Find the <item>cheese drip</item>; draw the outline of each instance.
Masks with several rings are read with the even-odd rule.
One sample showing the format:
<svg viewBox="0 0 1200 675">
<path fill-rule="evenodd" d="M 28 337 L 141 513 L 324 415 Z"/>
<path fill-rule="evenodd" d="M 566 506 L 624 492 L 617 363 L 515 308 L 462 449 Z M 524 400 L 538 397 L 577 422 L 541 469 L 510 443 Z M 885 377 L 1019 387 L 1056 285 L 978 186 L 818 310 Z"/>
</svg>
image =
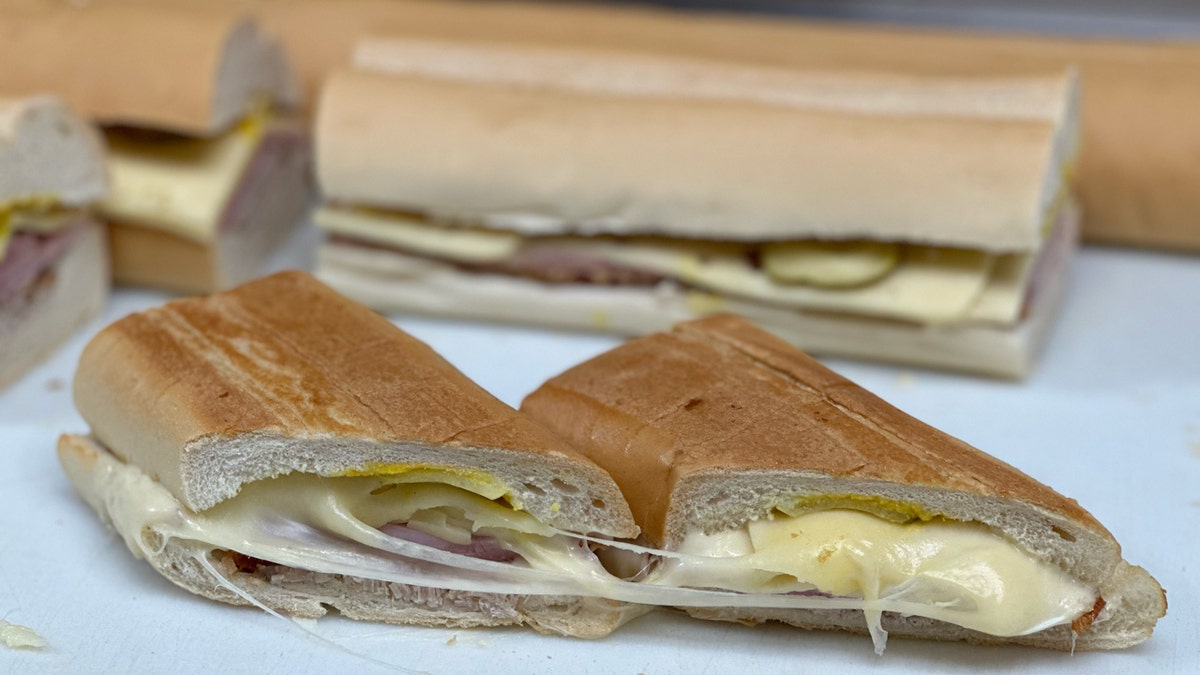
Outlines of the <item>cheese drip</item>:
<svg viewBox="0 0 1200 675">
<path fill-rule="evenodd" d="M 1025 635 L 1062 623 L 1090 609 L 1095 601 L 1095 592 L 1059 569 L 1041 562 L 981 524 L 942 521 L 895 523 L 857 510 L 835 509 L 794 516 L 779 516 L 753 521 L 740 528 L 709 535 L 691 531 L 676 550 L 688 556 L 665 560 L 647 579 L 648 583 L 682 587 L 719 588 L 752 594 L 818 592 L 838 597 L 855 597 L 874 604 L 898 599 L 937 609 L 925 615 L 995 636 Z"/>
<path fill-rule="evenodd" d="M 862 610 L 878 627 L 878 617 L 884 610 L 954 622 L 972 620 L 966 602 L 902 584 L 886 593 L 869 593 L 862 597 L 824 597 L 771 592 L 743 592 L 665 585 L 661 573 L 655 583 L 622 581 L 605 570 L 585 543 L 612 546 L 668 561 L 667 566 L 729 565 L 740 574 L 747 572 L 732 558 L 709 557 L 713 548 L 701 544 L 704 554 L 657 550 L 555 530 L 529 515 L 470 491 L 444 484 L 406 483 L 394 476 L 339 478 L 293 475 L 248 484 L 239 495 L 199 514 L 186 509 L 163 486 L 138 469 L 102 452 L 90 474 L 91 491 L 102 502 L 96 507 L 105 514 L 136 556 L 153 559 L 171 539 L 198 558 L 206 569 L 213 569 L 208 557 L 212 550 L 228 550 L 297 569 L 435 588 L 473 592 L 592 597 L 652 606 Z M 491 536 L 523 558 L 518 564 L 472 558 L 392 537 L 379 531 L 378 524 L 415 518 L 435 527 L 468 528 L 474 533 Z M 1025 602 L 1052 612 L 1024 622 L 1026 633 L 1069 622 L 1091 607 L 1095 595 L 1076 584 L 1057 606 L 1021 591 L 1012 603 Z M 887 634 L 873 629 L 876 650 L 881 652 Z M 1066 577 L 1060 570 L 1035 570 L 1038 575 Z M 1075 582 L 1039 588 L 1049 594 Z"/>
</svg>

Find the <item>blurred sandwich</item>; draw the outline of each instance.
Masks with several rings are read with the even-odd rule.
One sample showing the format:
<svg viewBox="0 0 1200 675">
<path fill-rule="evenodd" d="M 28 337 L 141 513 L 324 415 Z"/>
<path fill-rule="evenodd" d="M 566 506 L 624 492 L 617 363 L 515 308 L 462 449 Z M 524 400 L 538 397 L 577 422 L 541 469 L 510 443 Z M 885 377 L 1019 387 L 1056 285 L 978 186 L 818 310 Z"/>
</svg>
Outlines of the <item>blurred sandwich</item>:
<svg viewBox="0 0 1200 675">
<path fill-rule="evenodd" d="M 102 138 L 54 97 L 41 96 L 23 99 L 0 99 L 0 355 L 0 389 L 10 384 L 57 348 L 77 328 L 100 311 L 108 294 L 109 272 L 103 229 L 88 213 L 89 206 L 105 194 L 106 184 Z"/>
<path fill-rule="evenodd" d="M 295 61 L 308 100 L 328 74 L 349 64 L 355 43 L 368 35 L 485 42 L 503 41 L 550 46 L 653 53 L 802 69 L 830 69 L 861 74 L 883 71 L 947 77 L 1017 77 L 1074 67 L 1080 71 L 1082 152 L 1079 163 L 1079 192 L 1086 216 L 1082 232 L 1088 241 L 1200 251 L 1200 228 L 1194 215 L 1200 208 L 1200 192 L 1191 188 L 1200 180 L 1200 125 L 1193 124 L 1193 111 L 1200 107 L 1200 91 L 1195 75 L 1200 68 L 1200 41 L 1000 33 L 808 20 L 717 11 L 690 11 L 624 3 L 413 0 L 267 0 L 256 5 L 267 25 L 277 31 Z"/>
<path fill-rule="evenodd" d="M 227 287 L 260 274 L 263 260 L 299 222 L 310 205 L 309 148 L 304 130 L 276 113 L 295 101 L 295 86 L 279 46 L 232 4 L 215 7 L 130 1 L 97 3 L 82 7 L 53 4 L 4 10 L 3 19 L 11 29 L 0 43 L 0 93 L 21 93 L 51 88 L 74 108 L 103 125 L 109 146 L 110 193 L 98 210 L 110 223 L 114 275 L 117 282 L 159 287 L 185 292 L 203 292 Z"/>
<path fill-rule="evenodd" d="M 1114 537 L 1080 505 L 1003 462 L 902 413 L 773 336 L 736 317 L 718 316 L 682 324 L 672 331 L 636 339 L 550 379 L 523 402 L 521 409 L 557 432 L 612 475 L 626 497 L 649 545 L 663 549 L 645 552 L 641 585 L 732 590 L 781 604 L 690 608 L 697 617 L 746 623 L 780 621 L 800 627 L 870 632 L 880 652 L 888 635 L 1074 650 L 1124 648 L 1148 639 L 1167 606 L 1162 589 L 1144 569 L 1127 564 Z"/>
<path fill-rule="evenodd" d="M 725 62 L 577 49 L 396 40 L 365 42 L 357 58 L 364 70 L 335 73 L 323 93 L 317 116 L 318 177 L 327 201 L 316 222 L 331 235 L 318 254 L 318 275 L 343 292 L 375 308 L 641 334 L 714 311 L 742 313 L 813 352 L 895 361 L 1014 377 L 1027 373 L 1058 305 L 1078 230 L 1070 180 L 1077 139 L 1075 78 L 1069 73 L 1033 78 L 968 80 L 826 73 L 740 66 Z"/>
</svg>

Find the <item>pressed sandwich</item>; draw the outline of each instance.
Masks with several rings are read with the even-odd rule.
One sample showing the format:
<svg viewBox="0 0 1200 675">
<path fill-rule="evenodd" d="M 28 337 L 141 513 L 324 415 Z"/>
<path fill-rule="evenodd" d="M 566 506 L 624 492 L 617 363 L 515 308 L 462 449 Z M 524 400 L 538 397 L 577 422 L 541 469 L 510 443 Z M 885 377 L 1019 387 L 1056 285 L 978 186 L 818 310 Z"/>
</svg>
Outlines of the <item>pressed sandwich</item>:
<svg viewBox="0 0 1200 675">
<path fill-rule="evenodd" d="M 644 610 L 605 598 L 601 590 L 619 581 L 606 572 L 581 536 L 636 537 L 637 529 L 618 489 L 606 474 L 542 427 L 488 394 L 426 346 L 364 307 L 350 302 L 301 272 L 276 274 L 209 298 L 181 300 L 124 318 L 99 333 L 83 352 L 74 384 L 76 405 L 92 431 L 89 436 L 63 436 L 59 457 L 80 494 L 123 537 L 131 551 L 179 586 L 208 598 L 316 618 L 332 607 L 350 618 L 398 623 L 457 626 L 529 625 L 538 630 L 595 638 Z"/>
<path fill-rule="evenodd" d="M 106 193 L 103 143 L 98 132 L 51 96 L 40 96 L 22 99 L 0 99 L 0 356 L 0 389 L 13 382 L 60 345 L 77 327 L 101 311 L 109 290 L 109 271 L 103 228 L 89 215 L 89 207 Z"/>
<path fill-rule="evenodd" d="M 330 235 L 318 255 L 318 276 L 372 307 L 640 334 L 721 310 L 746 315 L 814 352 L 891 360 L 1007 376 L 1027 374 L 1057 307 L 1078 231 L 1069 178 L 1076 147 L 1075 81 L 1071 73 L 978 81 L 793 71 L 704 60 L 575 49 L 386 39 L 362 44 L 357 60 L 364 69 L 332 75 L 317 110 L 318 177 L 328 202 L 315 219 Z"/>
<path fill-rule="evenodd" d="M 612 475 L 625 495 L 648 545 L 641 585 L 730 590 L 758 599 L 774 598 L 781 604 L 693 607 L 688 611 L 701 618 L 752 623 L 778 620 L 801 627 L 869 632 L 881 651 L 886 635 L 1026 645 L 1064 650 L 1122 648 L 1145 641 L 1166 609 L 1164 592 L 1144 569 L 1126 563 L 1113 536 L 1078 504 L 1001 461 L 908 416 L 821 365 L 778 338 L 730 315 L 683 323 L 671 331 L 634 340 L 548 380 L 520 408 L 560 434 Z"/>
<path fill-rule="evenodd" d="M 311 196 L 308 140 L 303 130 L 283 112 L 297 97 L 292 77 L 280 47 L 232 3 L 214 7 L 129 0 L 75 7 L 55 3 L 0 10 L 0 17 L 13 28 L 0 43 L 0 94 L 51 89 L 78 111 L 103 125 L 108 143 L 112 191 L 98 208 L 110 226 L 115 281 L 198 293 L 231 286 L 260 274 L 264 261 L 306 214 Z"/>
<path fill-rule="evenodd" d="M 1200 150 L 1200 128 L 1193 119 L 1200 100 L 1195 74 L 1200 68 L 1200 41 L 1184 39 L 1132 39 L 998 33 L 763 17 L 743 12 L 686 11 L 626 3 L 585 3 L 447 0 L 279 0 L 259 4 L 265 23 L 278 32 L 295 60 L 308 93 L 332 71 L 349 63 L 355 40 L 371 36 L 514 43 L 674 55 L 800 69 L 834 68 L 843 73 L 863 75 L 882 71 L 960 78 L 1018 77 L 1070 67 L 1078 68 L 1085 85 L 1081 92 L 1081 151 L 1078 173 L 1079 194 L 1084 210 L 1083 236 L 1090 241 L 1200 251 L 1200 230 L 1194 215 L 1200 208 L 1200 166 L 1193 159 Z"/>
</svg>

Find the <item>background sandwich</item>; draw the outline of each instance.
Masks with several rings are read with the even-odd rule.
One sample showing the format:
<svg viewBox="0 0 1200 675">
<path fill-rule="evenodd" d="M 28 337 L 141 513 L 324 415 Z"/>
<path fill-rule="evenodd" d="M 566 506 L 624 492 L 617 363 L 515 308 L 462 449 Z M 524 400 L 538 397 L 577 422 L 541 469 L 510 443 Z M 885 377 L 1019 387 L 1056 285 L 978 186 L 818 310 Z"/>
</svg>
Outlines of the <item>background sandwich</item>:
<svg viewBox="0 0 1200 675">
<path fill-rule="evenodd" d="M 1163 591 L 1145 570 L 1125 563 L 1114 537 L 1081 506 L 1012 467 L 906 415 L 744 320 L 725 315 L 683 324 L 670 332 L 634 340 L 550 379 L 523 402 L 522 410 L 556 430 L 610 473 L 624 492 L 649 543 L 672 551 L 645 575 L 644 584 L 726 589 L 809 600 L 793 609 L 714 607 L 688 610 L 699 617 L 755 623 L 774 619 L 802 627 L 870 632 L 880 651 L 886 635 L 1018 644 L 1067 650 L 1121 648 L 1146 640 L 1166 608 Z"/>
<path fill-rule="evenodd" d="M 279 46 L 235 5 L 207 6 L 130 1 L 77 6 L 55 3 L 6 6 L 1 12 L 8 31 L 0 44 L 0 94 L 52 90 L 77 110 L 104 125 L 109 147 L 110 194 L 100 205 L 100 214 L 109 221 L 115 280 L 194 293 L 223 288 L 258 275 L 263 260 L 292 229 L 309 208 L 308 143 L 304 131 L 274 112 L 295 102 L 295 84 Z"/>
<path fill-rule="evenodd" d="M 1058 304 L 1078 225 L 1068 181 L 1077 141 L 1074 78 L 1066 73 L 1038 78 L 974 81 L 819 73 L 731 65 L 725 62 L 584 50 L 422 41 L 378 41 L 364 44 L 359 63 L 378 72 L 342 72 L 330 78 L 317 115 L 318 177 L 328 203 L 315 220 L 333 235 L 318 255 L 318 275 L 347 294 L 380 310 L 406 310 L 639 334 L 718 310 L 745 314 L 815 352 L 891 360 L 1010 376 L 1026 374 Z"/>
<path fill-rule="evenodd" d="M 105 194 L 106 182 L 102 141 L 98 133 L 53 97 L 42 96 L 24 99 L 0 99 L 0 355 L 0 389 L 7 386 L 56 349 L 76 328 L 99 312 L 107 296 L 110 282 L 103 229 L 88 213 L 90 205 Z"/>
<path fill-rule="evenodd" d="M 1200 45 L 1195 41 L 1019 34 L 799 20 L 777 15 L 768 17 L 712 11 L 696 12 L 592 3 L 472 2 L 445 0 L 271 0 L 258 5 L 266 24 L 277 31 L 294 58 L 307 96 L 314 98 L 325 76 L 349 62 L 355 43 L 366 36 L 493 42 L 654 53 L 776 67 L 868 74 L 879 71 L 954 77 L 1015 77 L 1077 67 L 1083 79 L 1079 184 L 1085 214 L 1084 235 L 1088 241 L 1200 251 L 1200 230 L 1193 215 L 1200 209 L 1200 192 L 1191 189 L 1200 179 L 1194 157 L 1200 150 L 1200 127 L 1192 123 L 1192 111 L 1200 106 L 1200 87 L 1195 86 L 1195 73 L 1200 66 Z"/>
<path fill-rule="evenodd" d="M 79 493 L 126 541 L 131 551 L 176 584 L 208 598 L 316 618 L 332 607 L 350 618 L 410 624 L 457 626 L 529 625 L 541 631 L 591 637 L 602 635 L 644 610 L 606 599 L 599 591 L 610 578 L 580 536 L 631 537 L 638 533 L 627 506 L 610 477 L 541 426 L 490 396 L 426 346 L 364 307 L 351 303 L 302 273 L 281 273 L 208 298 L 183 300 L 124 318 L 99 333 L 82 354 L 75 381 L 75 403 L 91 428 L 91 437 L 63 436 L 58 456 Z"/>
</svg>

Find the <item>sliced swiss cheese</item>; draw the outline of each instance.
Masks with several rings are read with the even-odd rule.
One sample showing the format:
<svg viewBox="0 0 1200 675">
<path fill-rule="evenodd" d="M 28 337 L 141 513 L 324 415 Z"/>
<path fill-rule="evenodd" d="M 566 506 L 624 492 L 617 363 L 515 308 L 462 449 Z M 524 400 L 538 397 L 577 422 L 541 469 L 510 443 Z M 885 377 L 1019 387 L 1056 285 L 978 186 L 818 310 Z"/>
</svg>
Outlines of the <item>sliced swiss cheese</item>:
<svg viewBox="0 0 1200 675">
<path fill-rule="evenodd" d="M 262 139 L 261 120 L 251 119 L 214 140 L 172 136 L 141 136 L 136 132 L 113 130 L 106 132 L 109 144 L 108 167 L 111 183 L 109 195 L 98 204 L 100 212 L 110 220 L 159 230 L 201 243 L 208 243 L 215 239 L 221 219 Z"/>
<path fill-rule="evenodd" d="M 437 225 L 416 216 L 325 207 L 317 214 L 317 225 L 330 232 L 452 262 L 472 264 L 501 262 L 519 253 L 538 251 L 578 255 L 659 273 L 704 290 L 787 307 L 843 312 L 930 324 L 945 324 L 968 320 L 1003 324 L 1017 321 L 1035 253 L 996 255 L 958 249 L 909 245 L 903 246 L 900 261 L 892 271 L 874 282 L 848 288 L 779 283 L 751 262 L 747 244 L 643 238 L 539 237 L 523 238 L 512 232 Z"/>
</svg>

